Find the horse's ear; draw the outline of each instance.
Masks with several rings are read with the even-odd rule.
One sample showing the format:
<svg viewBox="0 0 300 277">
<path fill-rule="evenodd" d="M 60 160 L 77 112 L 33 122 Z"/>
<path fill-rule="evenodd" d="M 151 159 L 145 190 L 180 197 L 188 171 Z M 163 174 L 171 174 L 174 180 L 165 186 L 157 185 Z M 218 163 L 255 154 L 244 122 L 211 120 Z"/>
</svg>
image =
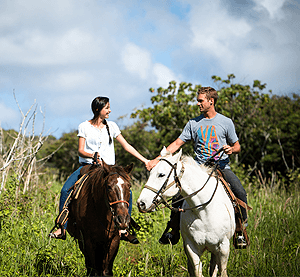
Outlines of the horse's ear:
<svg viewBox="0 0 300 277">
<path fill-rule="evenodd" d="M 128 174 L 132 171 L 134 165 L 132 162 L 131 164 L 126 166 L 127 167 L 124 167 L 125 172 Z"/>
<path fill-rule="evenodd" d="M 176 163 L 179 162 L 180 159 L 182 155 L 182 149 L 180 149 L 180 151 L 176 154 L 173 156 L 172 161 L 173 159 Z"/>
<path fill-rule="evenodd" d="M 102 166 L 105 172 L 109 172 L 110 170 L 110 169 L 109 165 L 106 164 L 103 159 L 101 159 L 102 163 Z"/>
<path fill-rule="evenodd" d="M 160 155 L 162 156 L 160 157 L 165 157 L 171 154 L 172 153 L 168 151 L 165 146 L 164 146 L 162 150 L 161 151 Z"/>
</svg>

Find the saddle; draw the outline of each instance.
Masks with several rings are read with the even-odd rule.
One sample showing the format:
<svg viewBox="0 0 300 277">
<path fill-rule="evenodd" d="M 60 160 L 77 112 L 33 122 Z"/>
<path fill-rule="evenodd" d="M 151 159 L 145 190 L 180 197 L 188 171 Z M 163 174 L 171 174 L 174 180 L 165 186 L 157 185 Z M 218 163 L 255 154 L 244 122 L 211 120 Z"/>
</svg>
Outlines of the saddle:
<svg viewBox="0 0 300 277">
<path fill-rule="evenodd" d="M 228 196 L 232 203 L 234 208 L 235 214 L 236 229 L 233 238 L 233 244 L 235 248 L 240 248 L 237 244 L 237 236 L 242 233 L 244 237 L 247 245 L 245 246 L 250 246 L 250 240 L 247 234 L 246 227 L 245 225 L 247 221 L 243 222 L 242 219 L 241 207 L 242 207 L 246 209 L 246 211 L 253 209 L 249 206 L 243 201 L 235 196 L 231 189 L 229 184 L 228 183 L 225 179 L 222 173 L 218 168 L 217 170 L 218 176 Z"/>
<path fill-rule="evenodd" d="M 72 187 L 70 187 L 69 191 L 71 191 L 65 202 L 62 210 L 55 220 L 55 224 L 53 228 L 51 229 L 50 233 L 52 233 L 55 228 L 61 229 L 61 230 L 63 234 L 63 230 L 64 226 L 68 219 L 69 211 L 68 207 L 72 199 L 77 199 L 83 185 L 87 179 L 89 175 L 88 174 L 91 169 L 92 165 L 86 165 L 81 168 L 80 173 L 80 177 Z"/>
<path fill-rule="evenodd" d="M 80 171 L 80 177 L 72 187 L 70 187 L 69 191 L 72 191 L 71 192 L 65 202 L 62 210 L 55 220 L 55 224 L 53 228 L 51 229 L 50 233 L 52 233 L 55 228 L 61 229 L 61 233 L 63 234 L 63 230 L 64 226 L 68 219 L 69 211 L 68 207 L 71 202 L 73 199 L 77 199 L 84 184 L 87 179 L 88 179 L 90 171 L 94 168 L 94 165 L 90 164 L 82 167 Z M 130 225 L 137 230 L 140 230 L 141 227 L 138 225 L 132 217 L 130 217 Z"/>
</svg>

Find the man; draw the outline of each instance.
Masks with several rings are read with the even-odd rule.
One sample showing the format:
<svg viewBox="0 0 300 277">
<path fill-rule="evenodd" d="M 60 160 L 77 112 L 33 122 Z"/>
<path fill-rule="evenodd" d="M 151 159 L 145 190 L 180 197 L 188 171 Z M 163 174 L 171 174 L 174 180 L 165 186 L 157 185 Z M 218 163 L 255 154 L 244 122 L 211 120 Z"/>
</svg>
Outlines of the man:
<svg viewBox="0 0 300 277">
<path fill-rule="evenodd" d="M 230 170 L 229 161 L 229 155 L 239 153 L 241 149 L 235 130 L 234 124 L 231 119 L 216 112 L 215 105 L 217 103 L 218 95 L 216 90 L 210 87 L 203 87 L 198 90 L 197 100 L 197 104 L 202 115 L 192 119 L 187 123 L 179 137 L 167 147 L 167 150 L 174 154 L 184 143 L 190 140 L 194 140 L 194 150 L 196 155 L 195 160 L 201 165 L 219 149 L 223 148 L 224 152 L 219 161 L 219 165 L 235 196 L 247 204 L 247 195 L 240 181 L 234 173 Z M 179 240 L 180 236 L 179 231 L 179 221 L 180 217 L 179 213 L 171 213 L 171 217 L 166 230 L 160 239 L 159 242 L 163 244 L 169 244 L 169 240 L 172 244 L 176 244 Z M 242 217 L 245 228 L 247 225 L 247 213 L 245 208 L 241 207 Z M 158 157 L 147 164 L 147 169 L 150 170 L 159 162 Z M 214 158 L 218 160 L 222 152 Z M 171 232 L 167 232 L 169 228 L 173 228 Z M 242 242 L 243 246 L 245 243 L 243 240 Z"/>
</svg>

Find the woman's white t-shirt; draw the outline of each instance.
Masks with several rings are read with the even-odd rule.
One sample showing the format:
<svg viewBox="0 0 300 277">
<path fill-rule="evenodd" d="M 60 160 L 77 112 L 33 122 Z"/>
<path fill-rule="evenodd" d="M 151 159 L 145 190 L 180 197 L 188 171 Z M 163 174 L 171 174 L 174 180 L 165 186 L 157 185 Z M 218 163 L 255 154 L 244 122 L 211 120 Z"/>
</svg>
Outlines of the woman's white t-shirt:
<svg viewBox="0 0 300 277">
<path fill-rule="evenodd" d="M 108 132 L 106 126 L 101 129 L 94 127 L 89 121 L 85 121 L 79 125 L 78 130 L 78 137 L 81 137 L 85 138 L 85 142 L 84 151 L 90 153 L 98 152 L 101 160 L 102 158 L 106 164 L 113 165 L 115 164 L 115 158 L 114 143 L 109 144 L 109 139 Z M 109 128 L 111 138 L 115 138 L 121 133 L 119 128 L 116 123 L 111 121 L 107 121 Z M 93 163 L 93 158 L 87 158 L 79 157 L 79 163 Z"/>
</svg>

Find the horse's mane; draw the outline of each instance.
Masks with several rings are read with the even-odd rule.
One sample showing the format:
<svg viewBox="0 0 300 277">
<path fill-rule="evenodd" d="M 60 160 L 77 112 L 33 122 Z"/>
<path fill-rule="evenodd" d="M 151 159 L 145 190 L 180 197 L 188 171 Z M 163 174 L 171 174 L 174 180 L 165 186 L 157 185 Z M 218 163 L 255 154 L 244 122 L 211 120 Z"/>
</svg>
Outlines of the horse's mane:
<svg viewBox="0 0 300 277">
<path fill-rule="evenodd" d="M 94 186 L 97 186 L 99 190 L 99 186 L 103 186 L 104 182 L 104 179 L 111 173 L 115 173 L 115 172 L 120 175 L 123 179 L 129 182 L 130 182 L 131 177 L 130 179 L 129 173 L 128 175 L 122 166 L 113 165 L 115 166 L 113 166 L 107 165 L 105 170 L 103 166 L 98 166 L 92 167 L 90 171 L 89 172 L 88 185 L 89 189 L 93 189 Z M 108 171 L 107 172 L 107 167 L 110 170 Z"/>
<path fill-rule="evenodd" d="M 129 182 L 130 182 L 131 178 L 129 174 L 125 171 L 123 167 L 121 166 L 114 165 L 114 166 L 111 167 L 115 170 L 113 171 L 115 171 L 124 179 Z"/>
<path fill-rule="evenodd" d="M 194 158 L 188 155 L 183 155 L 181 159 L 181 162 L 182 160 L 183 164 L 187 164 L 195 168 L 195 170 L 199 170 L 199 169 L 206 173 L 206 174 L 210 174 L 212 170 L 212 168 L 208 166 L 206 166 L 203 164 L 199 165 L 194 159 Z"/>
</svg>

